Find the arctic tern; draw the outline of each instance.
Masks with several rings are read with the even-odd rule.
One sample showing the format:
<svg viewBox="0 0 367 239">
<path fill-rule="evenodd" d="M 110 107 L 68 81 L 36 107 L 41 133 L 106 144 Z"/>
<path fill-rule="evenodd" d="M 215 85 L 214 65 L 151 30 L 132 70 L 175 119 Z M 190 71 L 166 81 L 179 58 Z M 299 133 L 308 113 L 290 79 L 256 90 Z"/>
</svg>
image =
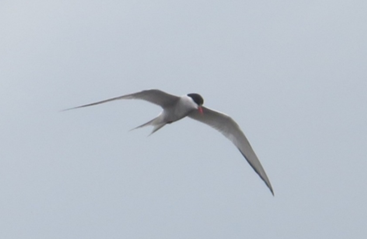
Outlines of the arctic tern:
<svg viewBox="0 0 367 239">
<path fill-rule="evenodd" d="M 81 108 L 100 104 L 116 100 L 127 99 L 137 99 L 144 100 L 157 105 L 163 108 L 163 111 L 155 118 L 133 129 L 135 129 L 150 125 L 154 127 L 151 133 L 152 134 L 167 124 L 169 124 L 179 120 L 187 116 L 193 119 L 208 125 L 219 131 L 235 145 L 248 162 L 250 165 L 265 183 L 274 196 L 274 193 L 270 182 L 260 162 L 246 137 L 236 122 L 229 116 L 223 113 L 218 112 L 203 106 L 204 101 L 200 94 L 193 93 L 181 96 L 172 95 L 157 89 L 152 89 L 113 98 L 68 109 L 66 110 Z"/>
</svg>

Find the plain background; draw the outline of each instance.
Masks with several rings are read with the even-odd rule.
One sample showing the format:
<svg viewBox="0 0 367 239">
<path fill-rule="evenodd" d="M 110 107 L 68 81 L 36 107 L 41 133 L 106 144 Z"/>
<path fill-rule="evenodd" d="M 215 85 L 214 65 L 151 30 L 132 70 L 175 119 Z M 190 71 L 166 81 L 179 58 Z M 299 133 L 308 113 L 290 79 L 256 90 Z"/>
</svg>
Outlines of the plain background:
<svg viewBox="0 0 367 239">
<path fill-rule="evenodd" d="M 367 135 L 366 93 L 367 87 L 367 1 L 361 1 L 159 1 L 4 1 L 0 4 L 0 239 L 83 238 L 236 238 L 367 238 L 367 200 L 366 177 Z M 176 95 L 196 92 L 204 96 L 205 106 L 230 114 L 243 129 L 268 174 L 275 191 L 274 197 L 232 144 L 217 132 L 206 126 L 188 119 L 167 126 L 148 138 L 150 127 L 131 132 L 127 131 L 155 117 L 161 109 L 143 101 L 121 101 L 73 111 L 59 112 L 63 109 L 155 87 Z"/>
</svg>

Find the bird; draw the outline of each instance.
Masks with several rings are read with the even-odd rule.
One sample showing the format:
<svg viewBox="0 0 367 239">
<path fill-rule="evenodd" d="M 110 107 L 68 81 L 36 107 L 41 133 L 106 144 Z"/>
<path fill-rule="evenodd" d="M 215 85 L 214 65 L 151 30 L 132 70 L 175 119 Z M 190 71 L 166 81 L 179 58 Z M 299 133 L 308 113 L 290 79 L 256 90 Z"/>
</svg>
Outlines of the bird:
<svg viewBox="0 0 367 239">
<path fill-rule="evenodd" d="M 120 96 L 96 102 L 67 109 L 65 110 L 69 110 L 87 107 L 118 100 L 129 99 L 133 99 L 144 100 L 159 106 L 164 110 L 156 117 L 147 122 L 132 129 L 132 130 L 148 126 L 154 126 L 151 135 L 166 125 L 188 117 L 212 127 L 221 133 L 234 144 L 253 169 L 264 182 L 274 197 L 274 192 L 272 186 L 268 177 L 252 147 L 237 123 L 229 116 L 225 114 L 203 106 L 204 100 L 200 94 L 192 93 L 180 96 L 173 95 L 157 89 L 151 89 Z"/>
</svg>

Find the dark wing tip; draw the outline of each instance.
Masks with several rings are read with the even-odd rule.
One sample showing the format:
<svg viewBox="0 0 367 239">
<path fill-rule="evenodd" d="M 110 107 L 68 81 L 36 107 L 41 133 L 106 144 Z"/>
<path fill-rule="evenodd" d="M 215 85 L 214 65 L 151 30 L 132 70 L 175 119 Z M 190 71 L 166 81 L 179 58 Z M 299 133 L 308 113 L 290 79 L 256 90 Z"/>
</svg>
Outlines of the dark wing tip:
<svg viewBox="0 0 367 239">
<path fill-rule="evenodd" d="M 269 179 L 267 180 L 266 181 L 267 177 L 266 174 L 264 178 L 257 169 L 250 163 L 249 163 L 252 168 L 259 176 L 263 181 L 269 189 L 271 192 L 273 196 L 275 196 L 272 186 L 270 183 Z M 243 157 L 247 159 L 247 158 L 244 154 L 240 149 L 238 149 L 241 153 L 243 156 Z"/>
<path fill-rule="evenodd" d="M 59 112 L 63 112 L 71 110 L 78 108 L 79 107 L 72 107 L 74 108 L 69 108 L 60 110 Z"/>
<path fill-rule="evenodd" d="M 92 103 L 79 106 L 65 109 L 63 110 L 61 110 L 61 112 L 75 109 L 87 107 L 96 105 L 108 102 L 117 100 L 122 99 L 132 98 L 131 97 L 131 95 L 123 95 L 125 96 L 121 96 L 108 99 L 105 100 Z"/>
<path fill-rule="evenodd" d="M 275 197 L 275 196 L 274 192 L 272 188 L 270 188 L 270 190 L 273 196 Z"/>
<path fill-rule="evenodd" d="M 62 112 L 63 112 L 76 109 L 82 108 L 94 105 L 97 103 L 91 103 L 93 104 L 89 104 L 75 107 L 64 109 L 59 111 Z"/>
</svg>

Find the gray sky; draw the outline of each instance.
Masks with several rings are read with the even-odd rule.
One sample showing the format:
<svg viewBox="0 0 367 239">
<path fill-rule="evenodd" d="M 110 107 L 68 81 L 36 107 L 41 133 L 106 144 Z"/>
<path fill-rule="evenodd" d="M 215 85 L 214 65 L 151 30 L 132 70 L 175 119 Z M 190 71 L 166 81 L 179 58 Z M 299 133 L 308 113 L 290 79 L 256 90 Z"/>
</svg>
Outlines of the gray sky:
<svg viewBox="0 0 367 239">
<path fill-rule="evenodd" d="M 16 1 L 2 1 L 0 12 L 0 114 L 0 239 L 33 238 L 158 238 L 367 238 L 367 200 L 367 128 L 366 97 L 367 87 L 367 1 L 187 1 Z M 186 119 L 166 127 L 149 137 L 150 127 L 128 133 L 128 130 L 153 118 L 160 112 L 160 108 L 142 101 L 120 101 L 94 107 L 60 113 L 61 109 L 151 88 L 158 88 L 177 95 L 196 92 L 204 97 L 206 106 L 230 114 L 243 129 L 268 174 L 275 191 L 274 197 L 232 144 L 216 131 L 199 123 Z"/>
</svg>

